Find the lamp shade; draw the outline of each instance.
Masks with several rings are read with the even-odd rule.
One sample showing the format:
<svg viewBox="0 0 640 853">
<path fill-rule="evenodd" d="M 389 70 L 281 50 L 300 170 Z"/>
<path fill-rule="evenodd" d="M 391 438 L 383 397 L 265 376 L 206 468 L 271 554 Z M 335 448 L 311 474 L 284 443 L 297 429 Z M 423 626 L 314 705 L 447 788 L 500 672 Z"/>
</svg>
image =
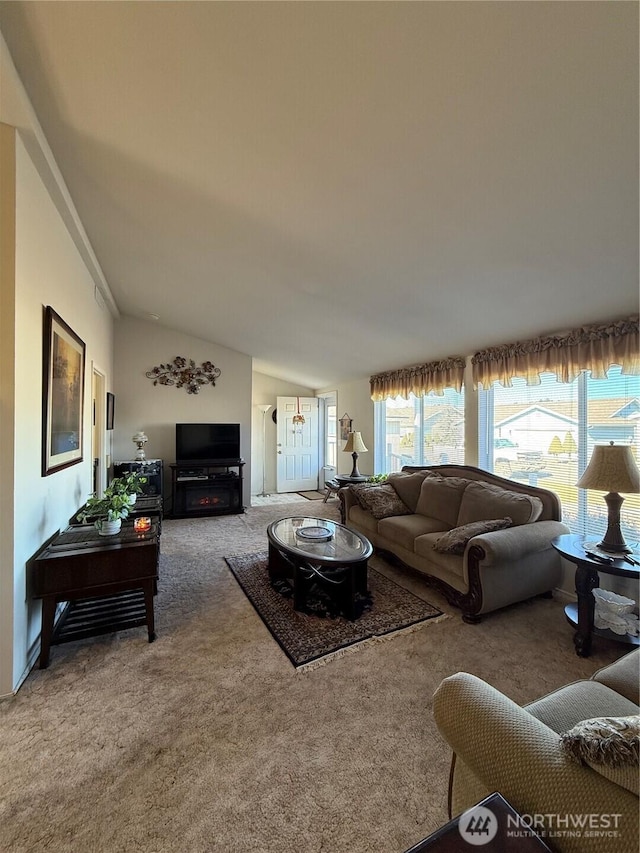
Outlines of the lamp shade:
<svg viewBox="0 0 640 853">
<path fill-rule="evenodd" d="M 355 453 L 367 452 L 367 449 L 362 439 L 360 432 L 350 432 L 343 450 L 346 452 L 357 452 Z"/>
<path fill-rule="evenodd" d="M 634 458 L 631 447 L 627 445 L 615 445 L 611 443 L 607 445 L 596 445 L 589 463 L 583 474 L 576 485 L 580 488 L 610 492 L 635 493 L 640 492 L 640 473 Z"/>
<path fill-rule="evenodd" d="M 264 414 L 271 408 L 271 404 L 260 404 L 257 406 L 260 411 Z"/>
</svg>

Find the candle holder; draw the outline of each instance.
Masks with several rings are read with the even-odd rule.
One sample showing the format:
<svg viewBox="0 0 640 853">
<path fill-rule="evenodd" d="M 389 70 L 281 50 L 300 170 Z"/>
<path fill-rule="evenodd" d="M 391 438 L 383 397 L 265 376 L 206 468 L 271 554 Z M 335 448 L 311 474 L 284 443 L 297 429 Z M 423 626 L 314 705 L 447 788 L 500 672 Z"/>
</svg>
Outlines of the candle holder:
<svg viewBox="0 0 640 853">
<path fill-rule="evenodd" d="M 138 533 L 145 533 L 150 531 L 151 527 L 151 517 L 139 517 L 134 520 L 134 530 Z"/>
</svg>

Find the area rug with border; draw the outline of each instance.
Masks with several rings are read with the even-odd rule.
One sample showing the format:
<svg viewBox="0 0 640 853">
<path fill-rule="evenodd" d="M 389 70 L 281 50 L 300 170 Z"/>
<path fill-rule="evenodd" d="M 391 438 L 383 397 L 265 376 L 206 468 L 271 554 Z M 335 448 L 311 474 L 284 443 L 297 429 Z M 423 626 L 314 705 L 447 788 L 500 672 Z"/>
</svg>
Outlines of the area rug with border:
<svg viewBox="0 0 640 853">
<path fill-rule="evenodd" d="M 298 671 L 310 670 L 344 654 L 359 650 L 369 644 L 384 641 L 404 633 L 420 629 L 435 619 L 448 618 L 441 611 L 369 566 L 368 574 L 369 595 L 361 601 L 362 614 L 353 622 L 336 613 L 322 589 L 307 596 L 306 612 L 294 611 L 291 583 L 279 581 L 273 586 L 270 580 L 267 566 L 268 556 L 266 551 L 252 554 L 229 556 L 225 560 L 235 578 L 267 628 Z"/>
</svg>

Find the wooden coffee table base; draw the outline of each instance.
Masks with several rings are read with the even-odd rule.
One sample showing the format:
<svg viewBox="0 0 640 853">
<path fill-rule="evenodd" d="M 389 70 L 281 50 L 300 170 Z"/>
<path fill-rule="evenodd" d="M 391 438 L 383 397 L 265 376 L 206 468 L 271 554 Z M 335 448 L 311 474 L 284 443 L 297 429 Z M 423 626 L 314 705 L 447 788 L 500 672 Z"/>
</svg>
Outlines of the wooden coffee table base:
<svg viewBox="0 0 640 853">
<path fill-rule="evenodd" d="M 347 619 L 354 621 L 360 615 L 357 611 L 357 594 L 366 595 L 367 591 L 367 561 L 328 568 L 302 563 L 295 566 L 293 579 L 294 587 L 294 610 L 303 610 L 309 588 L 316 581 L 335 598 L 340 598 L 344 605 L 344 612 Z"/>
<path fill-rule="evenodd" d="M 316 566 L 306 560 L 296 559 L 294 555 L 285 554 L 278 550 L 273 543 L 269 542 L 269 573 L 271 580 L 283 578 L 292 579 L 294 593 L 293 602 L 295 611 L 303 611 L 307 594 L 312 583 L 317 582 L 335 598 L 339 598 L 343 602 L 345 617 L 353 621 L 360 615 L 357 611 L 357 594 L 366 595 L 367 590 L 368 565 L 366 560 L 328 567 L 324 566 Z"/>
</svg>

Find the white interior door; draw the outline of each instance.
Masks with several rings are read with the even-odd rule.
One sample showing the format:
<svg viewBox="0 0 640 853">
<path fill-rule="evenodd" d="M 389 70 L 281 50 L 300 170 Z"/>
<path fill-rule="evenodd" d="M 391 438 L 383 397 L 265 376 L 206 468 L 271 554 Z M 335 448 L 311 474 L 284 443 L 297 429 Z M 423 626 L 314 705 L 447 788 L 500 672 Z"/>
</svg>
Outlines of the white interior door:
<svg viewBox="0 0 640 853">
<path fill-rule="evenodd" d="M 277 397 L 277 493 L 313 490 L 318 488 L 319 461 L 318 434 L 318 402 L 317 398 L 301 397 Z M 304 416 L 305 422 L 301 425 L 294 424 L 293 419 L 298 412 Z"/>
</svg>

